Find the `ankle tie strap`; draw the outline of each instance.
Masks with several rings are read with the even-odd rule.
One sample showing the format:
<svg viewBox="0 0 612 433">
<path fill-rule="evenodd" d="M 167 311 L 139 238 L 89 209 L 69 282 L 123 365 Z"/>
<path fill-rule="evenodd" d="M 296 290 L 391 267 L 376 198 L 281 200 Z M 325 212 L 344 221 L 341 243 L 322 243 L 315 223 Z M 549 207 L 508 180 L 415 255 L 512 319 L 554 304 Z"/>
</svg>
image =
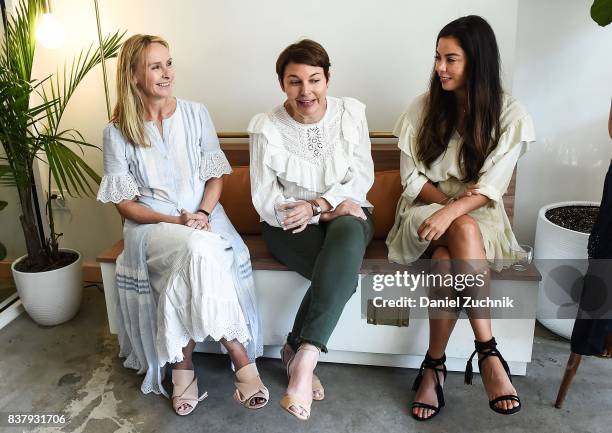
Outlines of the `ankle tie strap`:
<svg viewBox="0 0 612 433">
<path fill-rule="evenodd" d="M 433 370 L 442 372 L 445 379 L 447 374 L 446 369 L 444 365 L 446 361 L 446 357 L 444 353 L 441 358 L 432 358 L 427 351 L 424 359 L 421 364 L 418 375 L 416 377 L 411 390 L 417 391 L 420 386 L 423 377 L 424 369 L 428 368 Z M 435 376 L 438 384 L 440 381 L 436 372 Z M 436 368 L 443 365 L 443 369 Z"/>
<path fill-rule="evenodd" d="M 446 357 L 444 353 L 441 358 L 432 358 L 427 351 L 423 362 L 422 363 L 422 367 L 429 368 L 433 368 L 442 365 L 446 362 Z"/>
<path fill-rule="evenodd" d="M 483 355 L 478 361 L 479 369 L 481 369 L 481 364 L 487 357 L 492 356 L 498 357 L 511 382 L 512 382 L 512 377 L 507 363 L 501 354 L 496 348 L 497 344 L 495 339 L 493 336 L 489 341 L 483 342 L 475 341 L 475 349 L 468 360 L 466 366 L 465 375 L 464 380 L 465 384 L 472 385 L 473 369 L 472 362 L 474 357 L 477 353 Z"/>
</svg>

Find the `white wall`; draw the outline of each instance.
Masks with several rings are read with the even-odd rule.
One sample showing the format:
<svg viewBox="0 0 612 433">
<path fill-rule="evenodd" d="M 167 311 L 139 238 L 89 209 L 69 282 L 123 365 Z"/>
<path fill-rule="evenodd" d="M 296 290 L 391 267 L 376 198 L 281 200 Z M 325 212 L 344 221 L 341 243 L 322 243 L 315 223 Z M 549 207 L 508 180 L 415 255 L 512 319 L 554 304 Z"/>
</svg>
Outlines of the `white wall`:
<svg viewBox="0 0 612 433">
<path fill-rule="evenodd" d="M 346 0 L 305 2 L 273 0 L 256 2 L 245 0 L 184 0 L 171 3 L 155 0 L 106 0 L 100 2 L 103 33 L 126 28 L 129 35 L 140 32 L 162 35 L 170 42 L 177 72 L 176 94 L 181 97 L 203 102 L 208 106 L 219 131 L 244 131 L 252 114 L 270 109 L 283 101 L 274 70 L 275 59 L 285 46 L 303 37 L 310 37 L 322 43 L 330 54 L 332 65 L 331 95 L 358 97 L 368 105 L 368 117 L 371 130 L 390 131 L 394 123 L 411 99 L 425 90 L 433 61 L 435 37 L 442 26 L 456 17 L 469 14 L 479 14 L 489 20 L 496 32 L 502 56 L 505 84 L 510 88 L 515 54 L 517 0 L 474 0 L 398 1 L 394 0 L 362 1 Z M 59 211 L 56 216 L 57 231 L 64 232 L 62 245 L 83 251 L 86 260 L 93 260 L 99 252 L 121 237 L 120 220 L 111 205 L 96 204 L 92 199 L 67 199 L 67 210 Z M 55 0 L 54 5 L 58 16 L 67 26 L 67 44 L 63 49 L 52 51 L 41 48 L 37 51 L 35 69 L 38 77 L 54 70 L 63 58 L 69 58 L 83 46 L 97 39 L 93 3 L 80 0 Z M 77 127 L 91 143 L 101 145 L 101 132 L 106 122 L 106 115 L 100 70 L 95 70 L 87 79 L 72 101 L 63 123 L 63 127 Z M 102 172 L 102 157 L 99 151 L 87 151 L 87 159 L 98 172 Z M 7 242 L 12 257 L 21 251 L 18 242 Z M 109 64 L 111 90 L 114 98 L 114 60 Z M 5 239 L 5 231 L 16 231 L 13 218 L 9 228 L 0 227 L 0 238 Z"/>
<path fill-rule="evenodd" d="M 519 0 L 518 23 L 513 92 L 527 107 L 533 118 L 536 130 L 537 141 L 519 163 L 515 215 L 515 231 L 520 241 L 533 244 L 538 209 L 548 203 L 570 200 L 585 200 L 600 201 L 604 178 L 612 156 L 612 142 L 608 135 L 607 125 L 612 91 L 612 26 L 600 28 L 589 16 L 592 0 Z"/>
</svg>

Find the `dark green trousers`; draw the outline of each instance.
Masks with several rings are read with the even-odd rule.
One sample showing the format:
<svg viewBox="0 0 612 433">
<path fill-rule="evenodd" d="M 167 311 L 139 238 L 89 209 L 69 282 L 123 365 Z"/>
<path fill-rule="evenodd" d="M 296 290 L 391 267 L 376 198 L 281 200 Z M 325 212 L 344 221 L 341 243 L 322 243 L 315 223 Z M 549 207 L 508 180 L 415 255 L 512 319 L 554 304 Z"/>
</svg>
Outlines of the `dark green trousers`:
<svg viewBox="0 0 612 433">
<path fill-rule="evenodd" d="M 295 234 L 262 222 L 263 237 L 271 253 L 277 260 L 311 281 L 311 285 L 303 298 L 287 341 L 295 351 L 303 341 L 312 344 L 327 352 L 326 345 L 340 317 L 345 305 L 356 290 L 359 272 L 366 248 L 372 238 L 374 231 L 372 217 L 368 210 L 363 209 L 368 217 L 367 221 L 351 216 L 344 216 L 316 225 L 309 225 L 303 232 Z"/>
</svg>

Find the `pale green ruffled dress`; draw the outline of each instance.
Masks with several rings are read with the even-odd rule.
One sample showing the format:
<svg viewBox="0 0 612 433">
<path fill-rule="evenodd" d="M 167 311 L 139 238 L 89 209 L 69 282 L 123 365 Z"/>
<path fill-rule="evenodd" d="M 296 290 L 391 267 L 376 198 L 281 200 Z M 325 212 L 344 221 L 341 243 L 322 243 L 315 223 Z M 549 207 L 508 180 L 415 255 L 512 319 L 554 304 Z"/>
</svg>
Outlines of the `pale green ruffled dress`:
<svg viewBox="0 0 612 433">
<path fill-rule="evenodd" d="M 417 260 L 425 251 L 429 245 L 429 241 L 420 241 L 416 232 L 423 221 L 444 206 L 435 203 L 429 204 L 420 201 L 417 197 L 427 180 L 438 184 L 438 188 L 448 196 L 458 198 L 467 186 L 459 180 L 462 176 L 457 158 L 461 143 L 461 136 L 455 131 L 449 142 L 447 150 L 428 168 L 420 161 L 416 159 L 417 151 L 416 138 L 427 94 L 416 98 L 406 111 L 399 119 L 394 130 L 394 135 L 400 138 L 397 146 L 401 149 L 400 171 L 401 179 L 404 190 L 397 205 L 395 222 L 389 233 L 386 241 L 389 251 L 389 260 L 401 264 L 408 264 Z M 504 95 L 501 118 L 501 129 L 502 133 L 496 148 L 486 159 L 477 182 L 480 186 L 480 193 L 490 198 L 490 203 L 469 213 L 479 224 L 487 259 L 494 270 L 498 271 L 512 264 L 518 258 L 520 250 L 503 205 L 502 197 L 507 189 L 518 159 L 535 139 L 533 124 L 531 118 L 523 106 L 509 95 Z"/>
</svg>

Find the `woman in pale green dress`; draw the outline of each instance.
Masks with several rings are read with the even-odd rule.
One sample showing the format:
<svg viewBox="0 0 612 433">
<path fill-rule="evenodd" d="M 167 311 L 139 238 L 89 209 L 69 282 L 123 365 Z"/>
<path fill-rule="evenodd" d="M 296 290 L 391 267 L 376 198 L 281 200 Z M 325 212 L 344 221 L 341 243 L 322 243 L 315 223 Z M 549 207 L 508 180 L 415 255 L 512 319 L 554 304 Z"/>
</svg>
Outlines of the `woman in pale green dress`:
<svg viewBox="0 0 612 433">
<path fill-rule="evenodd" d="M 532 122 L 524 108 L 501 88 L 498 48 L 493 30 L 485 20 L 476 16 L 467 16 L 453 21 L 443 28 L 437 38 L 436 57 L 429 92 L 416 98 L 399 120 L 395 129 L 401 151 L 400 170 L 404 191 L 398 204 L 395 223 L 388 236 L 389 260 L 406 265 L 417 260 L 425 253 L 431 254 L 432 265 L 436 273 L 449 274 L 470 273 L 483 275 L 488 289 L 489 266 L 498 271 L 517 259 L 520 250 L 504 209 L 502 198 L 509 184 L 517 160 L 534 138 Z M 429 348 L 413 387 L 417 391 L 411 413 L 418 420 L 429 420 L 444 406 L 442 386 L 446 373 L 444 352 L 459 313 L 458 309 L 430 309 L 430 337 Z M 476 348 L 467 367 L 466 382 L 471 383 L 471 360 L 477 352 L 480 370 L 492 410 L 506 415 L 520 411 L 520 401 L 510 379 L 509 368 L 497 350 L 488 312 L 467 310 L 474 333 Z M 451 296 L 457 296 L 458 292 L 450 288 Z"/>
</svg>

